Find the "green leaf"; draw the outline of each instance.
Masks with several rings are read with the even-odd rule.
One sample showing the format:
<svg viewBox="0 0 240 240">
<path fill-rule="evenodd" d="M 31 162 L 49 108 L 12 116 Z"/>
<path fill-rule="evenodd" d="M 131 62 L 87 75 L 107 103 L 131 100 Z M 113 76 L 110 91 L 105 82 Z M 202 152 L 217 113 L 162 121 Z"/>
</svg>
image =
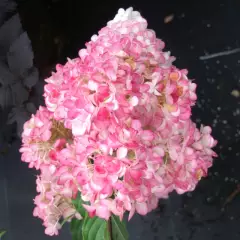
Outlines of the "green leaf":
<svg viewBox="0 0 240 240">
<path fill-rule="evenodd" d="M 105 233 L 104 234 L 105 238 L 103 239 L 108 240 L 112 240 L 110 236 L 109 227 L 108 225 L 105 230 Z M 107 222 L 107 224 L 108 224 L 108 223 Z"/>
<path fill-rule="evenodd" d="M 70 228 L 72 235 L 72 240 L 81 240 L 83 239 L 82 234 L 82 230 L 83 220 L 74 219 L 71 221 Z"/>
<path fill-rule="evenodd" d="M 0 230 L 0 239 L 5 235 L 6 231 L 7 230 Z"/>
<path fill-rule="evenodd" d="M 86 212 L 86 211 L 84 207 L 81 205 L 84 203 L 82 199 L 81 198 L 81 194 L 79 193 L 76 199 L 73 199 L 72 202 L 76 209 L 81 215 L 84 219 Z"/>
<path fill-rule="evenodd" d="M 83 240 L 110 240 L 110 236 L 107 227 L 108 229 L 108 222 L 103 219 L 97 217 L 91 218 L 87 215 L 86 214 L 82 228 L 83 234 Z"/>
<path fill-rule="evenodd" d="M 91 218 L 89 216 L 87 212 L 83 206 L 81 205 L 85 202 L 82 201 L 80 193 L 79 193 L 78 197 L 74 200 L 72 200 L 73 203 L 75 207 L 84 219 L 83 220 L 73 219 L 71 222 L 70 227 L 72 234 L 72 240 L 128 240 L 129 238 L 128 233 L 126 227 L 124 223 L 120 221 L 119 217 L 112 215 L 109 221 L 111 221 L 111 225 L 103 219 L 97 217 Z M 111 233 L 110 235 L 109 228 L 111 226 Z"/>
<path fill-rule="evenodd" d="M 70 230 L 72 234 L 72 240 L 81 240 L 83 239 L 82 234 L 82 230 L 83 220 L 76 219 L 72 219 L 71 223 L 70 224 Z M 83 218 L 85 217 L 87 213 L 83 206 L 82 207 L 83 202 L 81 198 L 80 192 L 76 199 L 72 200 L 72 202 L 79 213 L 80 213 Z"/>
<path fill-rule="evenodd" d="M 120 221 L 119 217 L 118 217 L 114 215 L 112 215 L 111 218 L 112 235 L 112 240 L 128 240 L 129 238 L 127 230 L 125 225 L 124 222 Z"/>
</svg>

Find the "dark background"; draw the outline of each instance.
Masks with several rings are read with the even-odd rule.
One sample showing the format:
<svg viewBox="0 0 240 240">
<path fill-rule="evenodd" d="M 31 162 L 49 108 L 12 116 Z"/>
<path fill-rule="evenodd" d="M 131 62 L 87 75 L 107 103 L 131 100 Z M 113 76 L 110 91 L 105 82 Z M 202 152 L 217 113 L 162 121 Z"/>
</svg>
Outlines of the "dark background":
<svg viewBox="0 0 240 240">
<path fill-rule="evenodd" d="M 193 120 L 199 124 L 213 125 L 213 135 L 219 142 L 216 150 L 219 155 L 209 173 L 208 177 L 202 180 L 194 192 L 179 196 L 173 193 L 168 200 L 160 200 L 158 209 L 144 217 L 136 216 L 128 223 L 131 240 L 143 239 L 154 240 L 240 240 L 240 197 L 237 193 L 240 179 L 240 152 L 239 148 L 240 132 L 240 99 L 238 91 L 240 87 L 240 52 L 213 58 L 204 61 L 199 58 L 208 54 L 232 50 L 240 47 L 240 0 L 228 0 L 188 1 L 184 0 L 140 1 L 119 1 L 107 3 L 102 1 L 58 0 L 53 1 L 28 0 L 16 2 L 9 0 L 0 0 L 0 100 L 6 103 L 1 106 L 0 140 L 0 228 L 5 228 L 8 232 L 5 239 L 12 240 L 52 239 L 46 236 L 39 220 L 32 217 L 33 199 L 36 193 L 35 188 L 35 172 L 27 167 L 26 163 L 21 163 L 18 151 L 20 142 L 16 132 L 20 132 L 21 125 L 29 116 L 30 112 L 34 112 L 34 106 L 42 105 L 43 79 L 48 76 L 58 62 L 64 63 L 67 57 L 76 57 L 79 49 L 84 47 L 85 42 L 111 19 L 120 7 L 126 8 L 132 6 L 137 10 L 148 20 L 149 28 L 154 29 L 159 37 L 165 41 L 167 50 L 171 50 L 172 54 L 177 57 L 175 65 L 180 68 L 187 68 L 189 72 L 189 77 L 195 80 L 198 85 L 198 101 L 193 111 Z M 70 239 L 67 226 L 62 230 L 58 239 Z M 164 23 L 164 18 L 169 15 L 174 15 L 173 20 L 168 23 Z M 225 205 L 226 200 L 234 191 L 237 195 Z M 12 92 L 17 83 L 23 83 L 24 87 Z M 5 123 L 13 114 L 13 108 L 15 118 L 9 124 Z M 28 79 L 37 84 L 25 84 Z M 11 90 L 10 97 L 3 95 Z M 12 102 L 11 98 L 21 99 Z"/>
</svg>

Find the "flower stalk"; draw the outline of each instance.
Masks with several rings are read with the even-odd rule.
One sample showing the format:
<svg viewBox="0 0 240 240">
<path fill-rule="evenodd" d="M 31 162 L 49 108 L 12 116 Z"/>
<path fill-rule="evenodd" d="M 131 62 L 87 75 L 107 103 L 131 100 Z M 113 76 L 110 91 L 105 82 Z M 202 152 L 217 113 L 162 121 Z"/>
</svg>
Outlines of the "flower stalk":
<svg viewBox="0 0 240 240">
<path fill-rule="evenodd" d="M 109 240 L 113 240 L 112 235 L 112 225 L 111 216 L 108 221 L 108 228 L 109 236 Z"/>
</svg>

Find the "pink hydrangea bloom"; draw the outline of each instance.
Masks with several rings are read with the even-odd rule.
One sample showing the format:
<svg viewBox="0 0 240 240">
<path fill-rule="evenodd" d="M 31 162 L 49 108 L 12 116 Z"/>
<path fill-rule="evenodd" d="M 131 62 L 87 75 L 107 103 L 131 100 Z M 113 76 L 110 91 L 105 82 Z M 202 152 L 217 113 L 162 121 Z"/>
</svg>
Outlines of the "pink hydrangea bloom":
<svg viewBox="0 0 240 240">
<path fill-rule="evenodd" d="M 37 181 L 37 187 L 39 194 L 35 200 L 36 207 L 33 214 L 43 219 L 46 230 L 46 234 L 53 235 L 58 233 L 60 219 L 72 218 L 76 216 L 80 218 L 71 202 L 80 190 L 84 205 L 90 216 L 97 216 L 106 220 L 113 214 L 118 215 L 121 219 L 125 212 L 129 210 L 129 220 L 135 212 L 144 215 L 156 208 L 159 199 L 168 197 L 169 193 L 175 190 L 180 194 L 194 190 L 200 179 L 207 175 L 207 171 L 216 155 L 212 149 L 217 144 L 211 135 L 211 127 L 201 127 L 200 131 L 191 120 L 191 107 L 196 103 L 196 84 L 187 78 L 187 70 L 181 70 L 171 64 L 176 59 L 167 52 L 162 51 L 165 45 L 161 40 L 157 39 L 154 31 L 147 29 L 147 22 L 139 13 L 130 8 L 126 10 L 120 9 L 115 18 L 86 44 L 86 48 L 79 51 L 79 57 L 68 61 L 64 66 L 57 65 L 55 73 L 47 79 L 44 93 L 46 108 L 41 107 L 35 115 L 24 125 L 22 153 L 22 160 L 29 163 L 29 167 L 40 169 L 40 176 Z"/>
<path fill-rule="evenodd" d="M 71 189 L 64 188 L 57 183 L 57 178 L 52 176 L 50 170 L 46 167 L 42 168 L 42 172 L 41 176 L 37 178 L 37 190 L 39 194 L 34 201 L 36 205 L 33 214 L 37 217 L 41 218 L 45 227 L 45 233 L 48 235 L 57 235 L 58 231 L 61 227 L 60 222 L 59 222 L 61 218 L 67 219 L 69 221 L 75 217 L 81 220 L 81 216 L 76 210 L 72 203 L 72 199 Z"/>
<path fill-rule="evenodd" d="M 45 107 L 40 107 L 36 114 L 32 115 L 31 119 L 24 124 L 24 129 L 22 135 L 22 140 L 23 144 L 20 150 L 22 154 L 22 161 L 29 163 L 30 168 L 34 167 L 38 170 L 42 164 L 49 162 L 48 154 L 51 149 L 51 145 L 48 141 L 51 136 L 51 131 L 52 123 L 50 120 L 52 116 L 52 113 L 48 111 Z"/>
</svg>

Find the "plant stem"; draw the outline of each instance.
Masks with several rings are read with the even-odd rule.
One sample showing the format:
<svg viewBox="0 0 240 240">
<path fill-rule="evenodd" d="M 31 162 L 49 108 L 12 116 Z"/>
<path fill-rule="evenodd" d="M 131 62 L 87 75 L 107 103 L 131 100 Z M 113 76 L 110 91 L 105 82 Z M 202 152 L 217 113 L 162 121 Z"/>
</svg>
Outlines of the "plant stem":
<svg viewBox="0 0 240 240">
<path fill-rule="evenodd" d="M 231 193 L 229 197 L 228 197 L 223 205 L 224 208 L 227 204 L 228 204 L 234 199 L 236 195 L 240 193 L 240 186 L 239 183 L 235 191 Z"/>
<path fill-rule="evenodd" d="M 108 230 L 109 232 L 110 240 L 112 240 L 112 227 L 111 216 L 108 221 Z"/>
</svg>

